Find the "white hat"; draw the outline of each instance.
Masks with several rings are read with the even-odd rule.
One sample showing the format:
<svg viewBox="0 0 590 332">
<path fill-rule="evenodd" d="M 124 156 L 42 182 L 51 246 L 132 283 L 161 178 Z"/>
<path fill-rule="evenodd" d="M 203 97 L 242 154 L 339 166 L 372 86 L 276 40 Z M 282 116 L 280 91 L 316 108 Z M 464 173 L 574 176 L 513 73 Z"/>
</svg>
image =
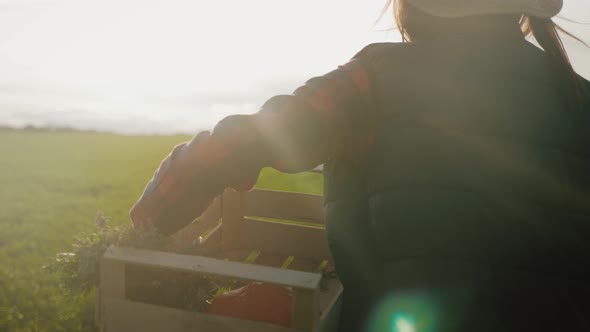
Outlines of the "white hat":
<svg viewBox="0 0 590 332">
<path fill-rule="evenodd" d="M 435 16 L 452 18 L 488 14 L 520 14 L 529 15 L 542 18 L 551 18 L 559 13 L 563 5 L 563 0 L 407 0 L 408 3 L 431 15 Z"/>
</svg>

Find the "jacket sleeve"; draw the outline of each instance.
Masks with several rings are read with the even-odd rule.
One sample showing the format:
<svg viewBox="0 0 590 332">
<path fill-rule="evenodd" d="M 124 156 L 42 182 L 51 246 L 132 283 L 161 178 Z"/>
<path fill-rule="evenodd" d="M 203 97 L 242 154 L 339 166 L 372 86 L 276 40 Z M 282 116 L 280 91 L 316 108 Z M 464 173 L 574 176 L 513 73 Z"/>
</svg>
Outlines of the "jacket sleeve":
<svg viewBox="0 0 590 332">
<path fill-rule="evenodd" d="M 372 111 L 368 72 L 361 59 L 354 60 L 323 76 L 312 78 L 290 95 L 275 96 L 266 102 L 258 113 L 251 115 L 232 115 L 222 120 L 210 134 L 206 132 L 200 133 L 191 141 L 178 146 L 163 162 L 139 200 L 131 210 L 131 218 L 136 226 L 153 226 L 163 234 L 172 234 L 202 214 L 214 198 L 228 188 L 244 191 L 252 189 L 263 167 L 272 167 L 280 171 L 293 173 L 309 170 L 341 154 L 351 153 L 364 148 L 371 139 Z"/>
<path fill-rule="evenodd" d="M 284 172 L 294 173 L 309 170 L 341 154 L 350 153 L 366 145 L 372 116 L 371 99 L 369 93 L 369 80 L 367 70 L 360 60 L 352 61 L 323 76 L 312 78 L 291 95 L 273 97 L 263 106 L 261 111 L 253 116 L 254 126 L 268 157 L 268 163 L 264 166 L 269 166 Z"/>
</svg>

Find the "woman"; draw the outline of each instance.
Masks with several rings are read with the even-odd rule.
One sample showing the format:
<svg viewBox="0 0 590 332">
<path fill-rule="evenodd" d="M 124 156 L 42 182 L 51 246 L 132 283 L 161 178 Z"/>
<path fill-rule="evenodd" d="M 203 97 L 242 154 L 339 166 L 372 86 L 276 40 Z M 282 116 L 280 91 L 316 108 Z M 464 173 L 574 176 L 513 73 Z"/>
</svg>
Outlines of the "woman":
<svg viewBox="0 0 590 332">
<path fill-rule="evenodd" d="M 229 187 L 239 190 L 251 190 L 262 167 L 270 166 L 285 172 L 301 172 L 324 163 L 326 220 L 331 249 L 345 290 L 341 330 L 446 331 L 521 331 L 590 330 L 590 157 L 590 100 L 587 82 L 573 71 L 551 18 L 561 10 L 561 0 L 398 0 L 393 3 L 396 20 L 405 42 L 369 45 L 345 65 L 326 75 L 311 79 L 291 95 L 272 97 L 256 115 L 233 115 L 220 122 L 212 133 L 200 133 L 191 142 L 174 148 L 130 214 L 136 225 L 153 225 L 164 234 L 172 233 L 204 211 L 212 199 Z M 524 39 L 531 32 L 544 50 L 540 50 Z"/>
</svg>

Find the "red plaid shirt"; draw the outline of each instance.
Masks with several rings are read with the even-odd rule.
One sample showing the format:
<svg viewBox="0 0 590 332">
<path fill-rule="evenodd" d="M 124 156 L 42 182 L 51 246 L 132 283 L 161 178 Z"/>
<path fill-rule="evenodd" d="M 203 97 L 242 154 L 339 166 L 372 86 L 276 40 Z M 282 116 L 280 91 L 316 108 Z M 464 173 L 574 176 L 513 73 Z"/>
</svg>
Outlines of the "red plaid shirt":
<svg viewBox="0 0 590 332">
<path fill-rule="evenodd" d="M 252 189 L 263 167 L 272 167 L 280 171 L 294 173 L 309 170 L 337 156 L 367 146 L 372 139 L 370 124 L 372 120 L 368 71 L 359 58 L 352 61 L 325 75 L 311 79 L 291 95 L 276 96 L 267 101 L 258 113 L 251 115 L 233 115 L 221 120 L 212 133 L 203 132 L 194 137 L 191 141 L 177 146 L 164 160 L 131 212 L 131 217 L 136 227 L 153 226 L 163 234 L 172 234 L 202 214 L 213 200 L 227 188 L 245 191 Z"/>
</svg>

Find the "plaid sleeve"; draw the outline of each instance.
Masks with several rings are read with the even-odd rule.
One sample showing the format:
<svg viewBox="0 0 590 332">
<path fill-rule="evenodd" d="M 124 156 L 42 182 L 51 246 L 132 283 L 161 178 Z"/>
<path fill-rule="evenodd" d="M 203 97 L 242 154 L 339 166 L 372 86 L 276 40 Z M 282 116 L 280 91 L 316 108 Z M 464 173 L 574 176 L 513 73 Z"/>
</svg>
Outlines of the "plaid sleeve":
<svg viewBox="0 0 590 332">
<path fill-rule="evenodd" d="M 262 167 L 270 166 L 284 172 L 299 172 L 311 169 L 340 154 L 353 152 L 366 146 L 370 139 L 371 115 L 370 109 L 369 82 L 367 71 L 359 60 L 352 61 L 325 75 L 311 79 L 291 95 L 273 97 L 265 103 L 260 112 L 252 115 L 235 115 L 227 117 L 216 126 L 212 134 L 204 132 L 196 136 L 192 141 L 179 145 L 162 163 L 140 198 L 131 211 L 131 217 L 136 227 L 154 226 L 159 232 L 168 235 L 180 229 L 202 214 L 214 198 L 230 187 L 242 191 L 253 189 Z"/>
<path fill-rule="evenodd" d="M 267 102 L 259 113 L 254 116 L 258 134 L 265 147 L 269 161 L 267 165 L 284 172 L 299 172 L 311 169 L 341 154 L 356 154 L 367 147 L 372 138 L 371 128 L 373 119 L 368 72 L 364 64 L 358 58 L 323 76 L 312 78 L 291 95 L 274 97 Z"/>
</svg>

